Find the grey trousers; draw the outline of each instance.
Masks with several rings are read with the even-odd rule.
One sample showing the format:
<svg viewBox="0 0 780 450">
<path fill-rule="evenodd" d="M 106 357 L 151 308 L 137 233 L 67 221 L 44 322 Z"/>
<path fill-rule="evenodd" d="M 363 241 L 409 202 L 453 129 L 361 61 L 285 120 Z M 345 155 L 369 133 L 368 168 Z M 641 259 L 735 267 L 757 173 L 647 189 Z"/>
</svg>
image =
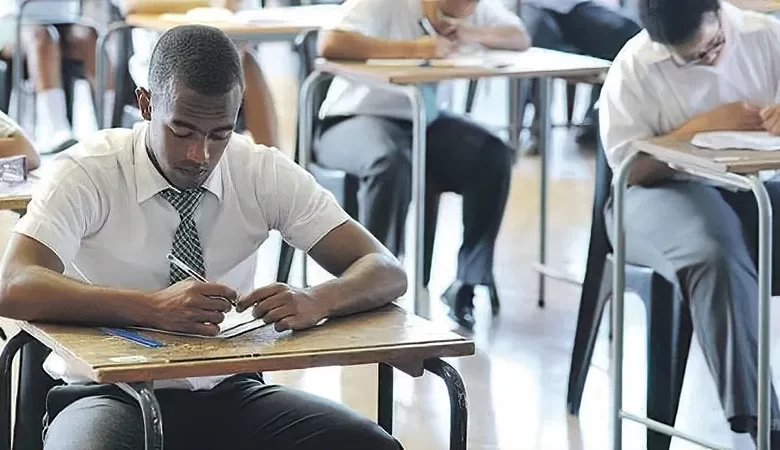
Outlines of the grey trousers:
<svg viewBox="0 0 780 450">
<path fill-rule="evenodd" d="M 507 144 L 483 128 L 463 118 L 442 114 L 427 127 L 426 134 L 426 217 L 436 216 L 436 200 L 442 192 L 455 192 L 463 197 L 463 240 L 458 257 L 458 280 L 470 285 L 493 285 L 493 262 L 495 243 L 502 220 L 509 192 L 514 152 Z M 358 219 L 372 234 L 398 256 L 404 244 L 403 234 L 411 193 L 411 160 L 412 122 L 373 116 L 357 116 L 344 118 L 326 119 L 314 147 L 315 160 L 322 166 L 347 172 L 361 180 L 358 195 Z M 426 260 L 432 248 L 432 230 L 426 230 Z M 429 280 L 430 268 L 426 267 L 424 284 Z"/>
<path fill-rule="evenodd" d="M 375 423 L 354 413 L 342 406 L 316 396 L 279 386 L 264 384 L 258 376 L 236 376 L 225 381 L 210 391 L 197 392 L 167 389 L 156 391 L 163 417 L 164 446 L 166 450 L 310 450 L 333 449 L 356 450 L 401 450 L 402 446 Z M 144 434 L 140 410 L 136 402 L 113 385 L 72 386 L 52 388 L 47 399 L 47 414 L 51 419 L 46 432 L 44 450 L 144 450 Z"/>
<path fill-rule="evenodd" d="M 652 268 L 679 287 L 690 308 L 692 323 L 711 373 L 715 380 L 725 415 L 735 432 L 749 432 L 757 413 L 757 331 L 758 325 L 757 290 L 757 205 L 751 192 L 722 190 L 693 181 L 672 181 L 660 186 L 648 188 L 634 186 L 627 189 L 625 206 L 626 258 L 628 262 Z M 773 221 L 773 292 L 777 292 L 780 270 L 780 220 Z M 775 212 L 780 210 L 780 182 L 770 182 L 766 185 Z M 613 241 L 613 214 L 611 200 L 605 210 L 608 233 Z M 776 395 L 772 388 L 772 415 L 774 420 L 779 419 Z"/>
</svg>

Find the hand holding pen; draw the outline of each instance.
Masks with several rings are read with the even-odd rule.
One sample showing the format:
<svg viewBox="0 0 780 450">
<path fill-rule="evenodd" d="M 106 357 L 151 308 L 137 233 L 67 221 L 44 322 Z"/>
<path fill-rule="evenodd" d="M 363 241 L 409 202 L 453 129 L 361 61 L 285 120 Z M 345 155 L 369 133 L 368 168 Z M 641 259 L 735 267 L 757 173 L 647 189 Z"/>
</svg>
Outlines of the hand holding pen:
<svg viewBox="0 0 780 450">
<path fill-rule="evenodd" d="M 205 283 L 209 283 L 208 280 L 171 253 L 166 255 L 166 259 L 188 275 L 198 281 Z M 234 308 L 236 305 L 236 298 L 216 297 L 217 298 L 221 298 L 230 303 Z"/>
</svg>

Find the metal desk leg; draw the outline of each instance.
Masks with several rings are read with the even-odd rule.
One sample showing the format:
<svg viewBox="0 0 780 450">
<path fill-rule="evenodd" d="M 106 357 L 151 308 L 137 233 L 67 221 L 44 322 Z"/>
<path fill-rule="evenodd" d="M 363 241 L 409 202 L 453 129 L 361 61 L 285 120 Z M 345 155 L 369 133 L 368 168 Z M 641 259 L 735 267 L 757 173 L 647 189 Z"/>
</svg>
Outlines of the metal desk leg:
<svg viewBox="0 0 780 450">
<path fill-rule="evenodd" d="M 523 80 L 511 77 L 508 81 L 508 125 L 509 137 L 508 142 L 510 147 L 519 152 L 519 135 L 522 128 L 524 105 L 521 94 L 522 90 L 522 84 Z"/>
<path fill-rule="evenodd" d="M 539 263 L 542 267 L 546 264 L 547 206 L 548 168 L 551 127 L 550 109 L 552 78 L 542 78 L 539 80 L 540 90 L 540 101 L 539 99 L 540 110 L 538 114 L 540 126 L 539 143 L 540 167 L 540 206 L 539 225 L 540 229 L 539 234 Z M 545 273 L 540 271 L 539 276 L 538 307 L 545 307 Z"/>
<path fill-rule="evenodd" d="M 746 178 L 754 194 L 758 205 L 759 218 L 758 243 L 758 317 L 759 325 L 758 348 L 758 419 L 757 450 L 768 450 L 770 446 L 771 391 L 770 386 L 771 377 L 769 364 L 770 344 L 770 337 L 769 332 L 772 265 L 772 208 L 768 194 L 760 178 L 756 175 L 752 175 Z"/>
<path fill-rule="evenodd" d="M 0 356 L 0 397 L 0 436 L 6 436 L 0 439 L 0 450 L 11 450 L 11 438 L 12 434 L 11 423 L 11 389 L 12 363 L 15 356 L 21 349 L 25 345 L 33 340 L 31 336 L 22 330 L 7 342 Z"/>
<path fill-rule="evenodd" d="M 104 129 L 106 125 L 104 120 L 105 116 L 104 109 L 105 73 L 105 67 L 106 49 L 107 43 L 112 35 L 120 31 L 133 28 L 132 26 L 124 22 L 115 22 L 103 33 L 98 36 L 96 47 L 96 75 L 95 100 L 96 117 L 98 129 Z"/>
<path fill-rule="evenodd" d="M 24 80 L 23 76 L 24 70 L 24 49 L 22 43 L 22 34 L 24 14 L 27 5 L 35 0 L 23 0 L 19 6 L 16 24 L 15 33 L 16 40 L 12 62 L 12 91 L 16 90 L 17 93 L 15 111 L 14 110 L 17 122 L 22 123 L 23 115 L 24 98 L 22 85 Z"/>
<path fill-rule="evenodd" d="M 467 447 L 467 431 L 468 415 L 467 400 L 465 386 L 457 370 L 447 363 L 437 358 L 424 361 L 424 368 L 442 379 L 447 387 L 450 399 L 451 417 L 450 442 L 449 450 L 465 450 Z"/>
<path fill-rule="evenodd" d="M 610 419 L 613 435 L 612 450 L 620 450 L 622 446 L 622 393 L 623 371 L 623 351 L 624 337 L 623 318 L 625 287 L 625 242 L 624 219 L 624 200 L 627 178 L 632 164 L 638 155 L 634 153 L 627 156 L 615 173 L 613 179 L 614 201 L 614 266 L 612 304 L 613 323 L 612 357 L 612 378 L 613 385 L 611 414 Z"/>
<path fill-rule="evenodd" d="M 394 398 L 393 371 L 393 367 L 384 363 L 378 363 L 378 407 L 377 422 L 387 433 L 392 435 L 393 429 L 393 404 Z"/>
<path fill-rule="evenodd" d="M 145 446 L 145 450 L 163 450 L 163 434 L 162 419 L 160 407 L 154 394 L 152 383 L 137 383 L 132 384 L 122 383 L 117 383 L 117 386 L 130 395 L 139 403 L 141 410 L 144 424 Z"/>
<path fill-rule="evenodd" d="M 411 199 L 413 206 L 411 232 L 414 244 L 411 252 L 406 252 L 411 259 L 413 269 L 411 282 L 415 314 L 425 317 L 429 316 L 430 305 L 422 305 L 421 300 L 428 297 L 423 295 L 424 249 L 424 230 L 426 158 L 426 138 L 427 118 L 421 91 L 415 86 L 402 87 L 411 104 L 413 128 L 412 137 L 412 190 Z"/>
</svg>

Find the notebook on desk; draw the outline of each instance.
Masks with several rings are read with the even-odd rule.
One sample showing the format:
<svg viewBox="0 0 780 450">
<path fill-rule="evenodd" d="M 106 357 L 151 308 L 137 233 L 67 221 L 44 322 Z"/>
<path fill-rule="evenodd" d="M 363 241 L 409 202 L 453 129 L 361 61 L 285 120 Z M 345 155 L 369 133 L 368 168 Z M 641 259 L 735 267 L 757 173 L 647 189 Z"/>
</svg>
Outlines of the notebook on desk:
<svg viewBox="0 0 780 450">
<path fill-rule="evenodd" d="M 714 132 L 705 132 L 696 134 L 691 140 L 691 144 L 698 147 L 716 150 L 735 150 L 739 149 L 746 150 L 769 151 L 780 151 L 780 136 L 773 135 L 765 131 L 716 131 Z"/>
<path fill-rule="evenodd" d="M 238 314 L 234 309 L 225 314 L 223 322 L 219 324 L 220 330 L 219 334 L 212 336 L 206 336 L 195 334 L 162 330 L 140 327 L 133 327 L 140 330 L 150 331 L 181 336 L 197 337 L 211 339 L 229 339 L 249 332 L 266 325 L 264 321 L 260 319 L 255 319 L 252 315 L 252 308 Z"/>
<path fill-rule="evenodd" d="M 433 67 L 466 67 L 499 68 L 508 66 L 510 63 L 496 59 L 477 56 L 465 56 L 461 57 L 439 58 L 430 59 L 398 58 L 366 59 L 366 65 L 394 67 L 422 67 L 426 66 Z"/>
</svg>

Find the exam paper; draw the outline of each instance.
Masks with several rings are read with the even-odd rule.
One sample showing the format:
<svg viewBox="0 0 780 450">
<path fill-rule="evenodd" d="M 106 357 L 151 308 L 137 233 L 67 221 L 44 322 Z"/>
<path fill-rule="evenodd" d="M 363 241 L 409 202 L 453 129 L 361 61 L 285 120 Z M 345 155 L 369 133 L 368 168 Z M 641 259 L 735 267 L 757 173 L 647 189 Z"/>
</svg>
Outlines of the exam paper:
<svg viewBox="0 0 780 450">
<path fill-rule="evenodd" d="M 215 336 L 206 336 L 194 334 L 138 327 L 135 328 L 137 329 L 175 335 L 184 336 L 198 337 L 210 339 L 225 339 L 235 337 L 266 325 L 264 321 L 260 319 L 255 319 L 252 315 L 252 307 L 240 314 L 234 309 L 225 314 L 223 322 L 219 324 L 220 329 L 220 333 Z"/>
<path fill-rule="evenodd" d="M 715 132 L 705 132 L 696 134 L 691 141 L 691 144 L 698 147 L 718 150 L 731 149 L 737 149 L 767 151 L 776 151 L 780 150 L 780 136 L 776 136 L 764 131 L 717 131 Z"/>
</svg>

